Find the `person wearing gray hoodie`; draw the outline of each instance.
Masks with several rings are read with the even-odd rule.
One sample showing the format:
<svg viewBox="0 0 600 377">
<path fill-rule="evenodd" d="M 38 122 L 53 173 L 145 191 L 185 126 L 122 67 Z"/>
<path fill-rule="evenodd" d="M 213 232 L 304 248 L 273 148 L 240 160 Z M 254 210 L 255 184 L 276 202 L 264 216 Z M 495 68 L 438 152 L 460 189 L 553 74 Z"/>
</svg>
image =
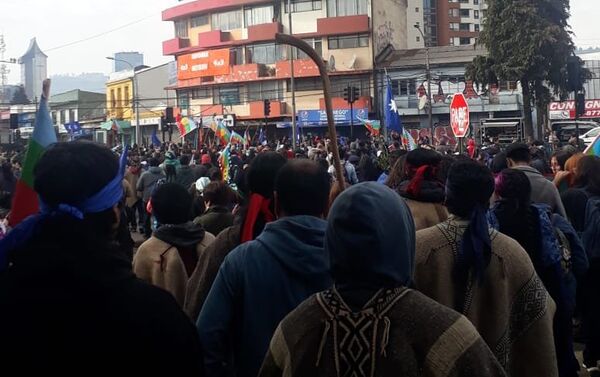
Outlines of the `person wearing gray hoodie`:
<svg viewBox="0 0 600 377">
<path fill-rule="evenodd" d="M 143 221 L 144 233 L 147 239 L 151 236 L 152 232 L 150 221 L 150 216 L 146 210 L 148 202 L 150 199 L 157 182 L 165 177 L 165 176 L 162 170 L 159 166 L 159 161 L 155 158 L 151 158 L 148 162 L 150 166 L 149 170 L 143 173 L 138 180 L 136 189 L 142 198 L 143 206 L 144 219 Z"/>
<path fill-rule="evenodd" d="M 255 240 L 241 244 L 225 258 L 198 319 L 197 326 L 203 347 L 206 351 L 204 359 L 207 375 L 218 376 L 234 374 L 239 377 L 256 376 L 269 346 L 269 342 L 279 322 L 309 296 L 330 286 L 332 282 L 329 271 L 329 257 L 324 248 L 324 239 L 327 223 L 323 218 L 327 208 L 330 183 L 328 173 L 315 162 L 308 160 L 295 160 L 287 163 L 279 172 L 275 184 L 275 206 L 278 220 L 267 224 L 263 232 Z"/>
</svg>

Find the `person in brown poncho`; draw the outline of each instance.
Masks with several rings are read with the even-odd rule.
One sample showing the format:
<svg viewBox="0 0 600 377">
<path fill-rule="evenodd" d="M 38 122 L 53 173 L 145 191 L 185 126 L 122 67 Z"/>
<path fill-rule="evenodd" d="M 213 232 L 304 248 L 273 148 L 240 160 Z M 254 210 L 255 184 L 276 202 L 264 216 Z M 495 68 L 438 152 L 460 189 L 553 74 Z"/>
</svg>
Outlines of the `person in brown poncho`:
<svg viewBox="0 0 600 377">
<path fill-rule="evenodd" d="M 489 228 L 486 217 L 489 200 L 494 190 L 494 179 L 489 169 L 474 162 L 456 162 L 450 170 L 446 186 L 446 204 L 451 216 L 446 222 L 417 232 L 415 281 L 417 289 L 433 299 L 463 314 L 472 322 L 504 368 L 509 376 L 542 376 L 547 377 L 558 376 L 556 355 L 553 339 L 553 319 L 556 306 L 539 278 L 527 253 L 514 239 Z"/>
<path fill-rule="evenodd" d="M 473 326 L 465 317 L 410 288 L 414 266 L 415 228 L 409 209 L 403 200 L 391 189 L 373 182 L 356 185 L 344 191 L 336 200 L 329 215 L 325 246 L 330 255 L 331 273 L 336 285 L 328 290 L 314 295 L 305 301 L 281 322 L 275 332 L 259 375 L 263 377 L 286 376 L 354 376 L 358 377 L 385 376 L 506 376 L 502 368 Z"/>
</svg>

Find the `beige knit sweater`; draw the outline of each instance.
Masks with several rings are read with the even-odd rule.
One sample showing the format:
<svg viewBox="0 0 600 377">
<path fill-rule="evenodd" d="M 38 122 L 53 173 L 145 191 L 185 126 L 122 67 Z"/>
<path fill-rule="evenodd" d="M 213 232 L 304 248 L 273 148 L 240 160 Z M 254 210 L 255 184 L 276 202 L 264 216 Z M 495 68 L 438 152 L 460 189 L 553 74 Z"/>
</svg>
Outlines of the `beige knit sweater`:
<svg viewBox="0 0 600 377">
<path fill-rule="evenodd" d="M 464 308 L 454 308 L 456 289 L 452 275 L 455 259 L 467 222 L 451 216 L 446 222 L 417 232 L 416 249 L 416 269 L 415 280 L 417 288 L 422 292 L 437 301 L 462 313 L 472 322 L 506 370 L 508 375 L 515 377 L 524 376 L 540 376 L 549 377 L 558 376 L 552 326 L 555 305 L 536 273 L 528 255 L 516 241 L 494 230 L 489 230 L 492 241 L 492 256 L 481 285 L 476 282 L 467 285 Z"/>
</svg>

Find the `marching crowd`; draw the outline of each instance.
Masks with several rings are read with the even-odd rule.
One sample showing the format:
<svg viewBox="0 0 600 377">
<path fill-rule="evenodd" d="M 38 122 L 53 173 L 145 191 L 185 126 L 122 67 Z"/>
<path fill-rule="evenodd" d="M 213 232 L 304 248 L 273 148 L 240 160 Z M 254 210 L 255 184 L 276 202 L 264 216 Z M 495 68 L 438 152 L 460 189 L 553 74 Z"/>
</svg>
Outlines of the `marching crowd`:
<svg viewBox="0 0 600 377">
<path fill-rule="evenodd" d="M 226 160 L 216 147 L 166 144 L 158 148 L 136 148 L 118 153 L 91 142 L 56 143 L 43 154 L 33 172 L 42 210 L 11 230 L 3 225 L 0 235 L 0 331 L 3 340 L 2 369 L 27 373 L 121 373 L 204 376 L 550 376 L 576 377 L 581 369 L 574 350 L 574 341 L 585 344 L 583 363 L 590 373 L 597 373 L 600 351 L 600 158 L 567 148 L 550 155 L 543 145 L 514 143 L 504 148 L 492 142 L 459 155 L 424 146 L 407 152 L 397 142 L 339 140 L 343 177 L 336 177 L 329 140 L 312 138 L 293 150 L 287 143 L 230 150 Z M 6 158 L 0 176 L 0 215 L 7 217 L 18 169 Z M 144 242 L 135 246 L 131 233 L 142 234 Z"/>
</svg>

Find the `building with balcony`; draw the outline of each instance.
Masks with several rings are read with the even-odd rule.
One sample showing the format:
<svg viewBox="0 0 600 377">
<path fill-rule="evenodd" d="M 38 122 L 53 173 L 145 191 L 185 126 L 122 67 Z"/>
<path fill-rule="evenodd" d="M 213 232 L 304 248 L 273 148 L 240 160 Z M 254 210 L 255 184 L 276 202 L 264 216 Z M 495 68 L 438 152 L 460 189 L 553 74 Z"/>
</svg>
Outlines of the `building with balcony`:
<svg viewBox="0 0 600 377">
<path fill-rule="evenodd" d="M 140 133 L 140 141 L 148 144 L 153 132 L 161 130 L 161 119 L 165 114 L 166 107 L 174 107 L 176 103 L 176 94 L 174 90 L 168 88 L 177 82 L 170 78 L 171 64 L 167 63 L 156 67 L 148 67 L 142 66 L 135 69 L 112 73 L 106 83 L 106 91 L 105 102 L 107 121 L 112 121 L 112 128 L 107 129 L 125 136 L 121 139 L 128 143 L 135 139 L 135 131 Z M 106 141 L 111 143 L 111 136 L 107 134 Z M 136 104 L 140 108 L 136 112 Z M 135 116 L 139 111 L 139 119 Z"/>
<path fill-rule="evenodd" d="M 454 93 L 463 93 L 467 99 L 470 112 L 470 121 L 476 136 L 500 136 L 509 142 L 521 132 L 523 101 L 520 86 L 514 82 L 500 82 L 498 86 L 486 88 L 476 88 L 473 83 L 465 79 L 466 66 L 477 56 L 487 54 L 486 50 L 472 46 L 430 47 L 431 76 L 432 117 L 436 140 L 446 140 L 450 145 L 457 144 L 450 127 L 450 103 Z M 404 127 L 410 129 L 415 139 L 419 136 L 430 135 L 430 131 L 428 119 L 427 78 L 425 66 L 426 56 L 424 48 L 392 52 L 385 60 L 378 64 L 379 98 L 385 98 L 385 69 L 391 78 L 392 92 Z M 385 103 L 380 103 L 382 115 Z"/>
<path fill-rule="evenodd" d="M 400 7 L 395 0 L 292 0 L 290 10 L 286 1 L 278 0 L 198 0 L 184 2 L 162 12 L 162 19 L 174 24 L 174 38 L 163 42 L 163 53 L 174 57 L 177 62 L 177 82 L 173 87 L 177 92 L 178 105 L 184 114 L 194 117 L 234 114 L 238 125 L 262 124 L 266 120 L 271 125 L 288 126 L 292 118 L 291 93 L 291 65 L 288 59 L 293 53 L 297 116 L 304 127 L 324 125 L 308 119 L 319 119 L 318 113 L 325 111 L 322 84 L 317 67 L 303 52 L 291 51 L 288 46 L 275 43 L 276 33 L 289 33 L 288 12 L 292 11 L 292 33 L 310 44 L 328 65 L 332 84 L 334 109 L 347 110 L 350 106 L 342 99 L 344 87 L 354 86 L 359 89 L 360 97 L 353 106 L 364 115 L 373 110 L 373 57 L 390 44 L 397 49 L 407 48 L 406 5 Z M 266 98 L 271 101 L 271 113 L 265 118 L 263 102 Z M 348 124 L 349 117 L 341 117 L 335 122 L 342 127 Z"/>
<path fill-rule="evenodd" d="M 96 130 L 100 129 L 100 125 L 105 119 L 105 97 L 103 93 L 90 92 L 77 89 L 58 94 L 52 95 L 49 100 L 50 113 L 54 124 L 58 132 L 64 139 L 68 139 L 67 125 L 77 123 L 81 128 L 81 134 L 89 135 L 92 139 Z"/>
<path fill-rule="evenodd" d="M 412 22 L 411 26 L 419 22 L 424 25 L 424 32 L 427 46 L 457 46 L 474 44 L 482 28 L 483 20 L 487 11 L 487 0 L 406 0 L 410 3 L 407 9 L 409 18 Z M 413 45 L 420 43 L 421 35 L 414 32 L 408 39 L 409 48 L 422 47 Z"/>
</svg>

